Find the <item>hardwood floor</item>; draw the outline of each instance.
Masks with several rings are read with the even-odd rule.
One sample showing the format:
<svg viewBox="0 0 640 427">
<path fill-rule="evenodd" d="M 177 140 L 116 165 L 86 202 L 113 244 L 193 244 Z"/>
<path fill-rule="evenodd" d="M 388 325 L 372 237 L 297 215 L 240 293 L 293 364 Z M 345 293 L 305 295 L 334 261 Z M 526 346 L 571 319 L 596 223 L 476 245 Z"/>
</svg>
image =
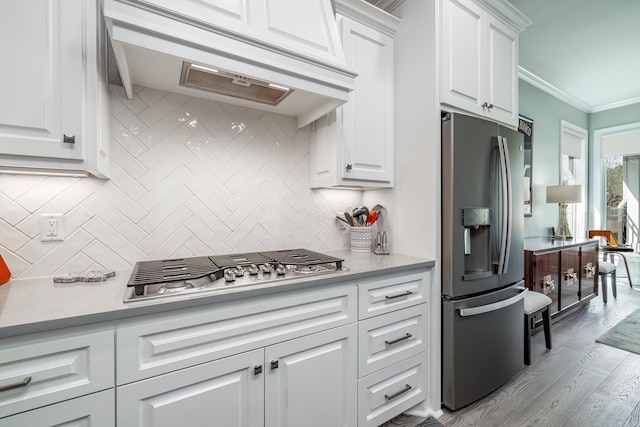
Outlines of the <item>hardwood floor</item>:
<svg viewBox="0 0 640 427">
<path fill-rule="evenodd" d="M 640 355 L 631 353 L 594 342 L 598 337 L 640 307 L 640 275 L 633 271 L 635 289 L 630 288 L 622 267 L 618 269 L 618 297 L 614 299 L 609 288 L 608 304 L 604 304 L 601 296 L 592 299 L 587 307 L 553 325 L 553 349 L 546 350 L 543 333 L 535 334 L 532 343 L 532 365 L 524 367 L 511 381 L 481 400 L 455 412 L 444 409 L 444 415 L 438 419 L 445 427 L 518 427 L 531 426 L 554 427 L 625 427 L 640 426 Z M 422 421 L 416 417 L 401 416 L 385 424 L 385 427 L 413 427 Z"/>
</svg>

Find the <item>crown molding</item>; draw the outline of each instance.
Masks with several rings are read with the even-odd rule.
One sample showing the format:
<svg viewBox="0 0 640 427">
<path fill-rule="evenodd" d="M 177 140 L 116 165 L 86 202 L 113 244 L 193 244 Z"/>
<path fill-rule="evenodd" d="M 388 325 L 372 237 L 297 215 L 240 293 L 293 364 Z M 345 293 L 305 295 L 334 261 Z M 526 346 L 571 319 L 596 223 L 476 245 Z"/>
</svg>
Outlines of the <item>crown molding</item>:
<svg viewBox="0 0 640 427">
<path fill-rule="evenodd" d="M 576 108 L 587 113 L 591 112 L 592 107 L 552 85 L 524 68 L 522 66 L 518 66 L 518 77 L 522 80 L 543 91 Z"/>
<path fill-rule="evenodd" d="M 572 106 L 588 114 L 600 112 L 636 104 L 640 102 L 640 97 L 632 98 L 608 104 L 604 104 L 599 106 L 592 106 L 583 102 L 552 85 L 543 79 L 532 73 L 520 66 L 518 68 L 518 77 L 522 80 Z"/>
</svg>

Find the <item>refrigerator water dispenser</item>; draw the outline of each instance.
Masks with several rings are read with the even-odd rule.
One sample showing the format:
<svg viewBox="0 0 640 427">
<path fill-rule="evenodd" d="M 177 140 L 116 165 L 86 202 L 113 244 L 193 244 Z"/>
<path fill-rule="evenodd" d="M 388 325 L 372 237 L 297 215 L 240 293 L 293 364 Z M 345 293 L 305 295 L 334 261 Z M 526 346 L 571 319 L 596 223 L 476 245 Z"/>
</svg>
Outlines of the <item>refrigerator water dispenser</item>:
<svg viewBox="0 0 640 427">
<path fill-rule="evenodd" d="M 492 276 L 491 247 L 491 236 L 492 214 L 491 208 L 464 208 L 462 216 L 464 228 L 464 266 L 465 272 L 463 278 L 465 280 L 472 280 Z"/>
</svg>

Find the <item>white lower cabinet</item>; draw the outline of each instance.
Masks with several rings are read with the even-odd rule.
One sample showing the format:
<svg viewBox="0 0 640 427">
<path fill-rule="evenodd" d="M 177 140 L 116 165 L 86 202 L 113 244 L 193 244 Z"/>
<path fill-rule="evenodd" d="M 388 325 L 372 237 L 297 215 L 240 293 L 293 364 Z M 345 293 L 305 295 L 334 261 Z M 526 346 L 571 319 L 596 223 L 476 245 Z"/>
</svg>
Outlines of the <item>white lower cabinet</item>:
<svg viewBox="0 0 640 427">
<path fill-rule="evenodd" d="M 343 426 L 341 427 L 357 426 L 356 401 L 356 377 L 357 327 L 355 323 L 271 346 L 266 349 L 266 360 L 267 370 L 265 392 L 266 405 L 265 410 L 266 418 L 265 427 L 299 426 L 312 427 Z"/>
<path fill-rule="evenodd" d="M 0 420 L 0 426 L 6 427 L 115 427 L 114 396 L 114 390 L 108 390 L 77 398 L 12 416 Z"/>
<path fill-rule="evenodd" d="M 107 323 L 0 339 L 0 426 L 154 427 L 199 426 L 232 427 L 375 427 L 428 399 L 428 302 L 431 275 L 427 269 L 413 269 L 400 273 L 383 275 L 356 283 L 341 283 L 159 313 Z"/>
<path fill-rule="evenodd" d="M 359 292 L 358 355 L 358 427 L 376 427 L 424 401 L 428 398 L 428 332 L 430 311 L 427 297 L 430 293 L 430 276 L 426 269 L 402 274 L 389 275 L 358 283 Z"/>
<path fill-rule="evenodd" d="M 356 426 L 356 324 L 354 323 L 252 351 L 173 372 L 119 387 L 117 391 L 118 425 L 130 427 L 173 427 L 181 425 L 197 426 L 214 425 L 218 427 L 258 427 L 303 426 L 307 427 Z"/>
<path fill-rule="evenodd" d="M 222 427 L 245 427 L 262 426 L 264 417 L 264 351 L 260 349 L 173 372 L 117 388 L 117 412 L 118 426 L 128 426 L 163 427 L 216 425 Z"/>
</svg>

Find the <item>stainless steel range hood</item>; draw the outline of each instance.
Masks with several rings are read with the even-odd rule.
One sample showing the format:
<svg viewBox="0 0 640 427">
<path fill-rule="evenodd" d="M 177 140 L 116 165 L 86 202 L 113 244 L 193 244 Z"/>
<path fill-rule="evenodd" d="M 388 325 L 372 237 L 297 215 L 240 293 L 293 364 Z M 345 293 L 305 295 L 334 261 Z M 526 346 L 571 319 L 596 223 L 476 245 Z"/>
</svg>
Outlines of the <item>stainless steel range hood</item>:
<svg viewBox="0 0 640 427">
<path fill-rule="evenodd" d="M 231 2 L 197 2 L 182 0 L 103 0 L 103 11 L 121 80 L 128 96 L 132 99 L 135 86 L 143 86 L 297 117 L 298 127 L 303 127 L 348 101 L 357 74 L 346 65 L 330 0 L 259 0 Z"/>
</svg>

